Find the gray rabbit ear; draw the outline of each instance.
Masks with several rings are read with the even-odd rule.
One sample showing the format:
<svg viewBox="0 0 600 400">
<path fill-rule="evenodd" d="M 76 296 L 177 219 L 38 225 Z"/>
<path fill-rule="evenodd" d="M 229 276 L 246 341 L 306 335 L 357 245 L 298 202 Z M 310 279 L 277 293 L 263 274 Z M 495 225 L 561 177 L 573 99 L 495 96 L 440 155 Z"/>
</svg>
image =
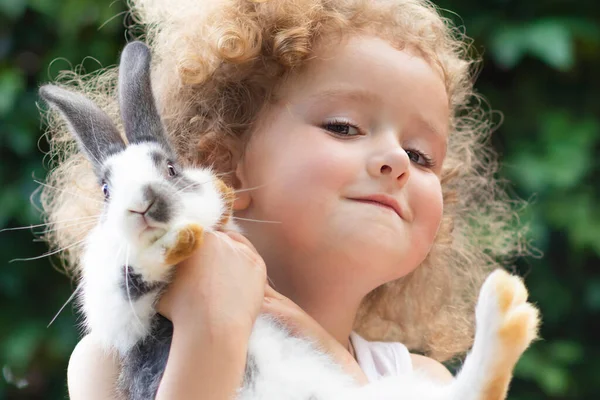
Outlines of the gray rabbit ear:
<svg viewBox="0 0 600 400">
<path fill-rule="evenodd" d="M 125 149 L 125 144 L 111 119 L 98 107 L 90 100 L 84 96 L 53 85 L 44 85 L 39 89 L 40 96 L 50 105 L 56 108 L 66 120 L 70 129 L 77 141 L 80 149 L 93 164 L 96 175 L 100 177 L 104 160 L 109 156 Z"/>
<path fill-rule="evenodd" d="M 152 91 L 150 75 L 150 64 L 151 58 L 150 49 L 143 43 L 138 41 L 127 44 L 122 53 L 119 69 L 119 97 L 121 112 L 127 138 L 129 143 L 156 142 L 168 152 L 172 154 L 160 116 L 159 116 Z"/>
</svg>

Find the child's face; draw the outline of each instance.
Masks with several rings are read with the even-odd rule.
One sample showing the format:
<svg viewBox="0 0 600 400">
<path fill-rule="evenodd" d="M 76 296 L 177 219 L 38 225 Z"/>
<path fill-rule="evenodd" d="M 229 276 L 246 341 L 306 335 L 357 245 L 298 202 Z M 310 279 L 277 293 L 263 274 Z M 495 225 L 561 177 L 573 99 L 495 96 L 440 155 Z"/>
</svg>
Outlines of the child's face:
<svg viewBox="0 0 600 400">
<path fill-rule="evenodd" d="M 439 226 L 443 207 L 440 180 L 441 166 L 445 156 L 449 117 L 448 99 L 441 75 L 415 52 L 397 50 L 381 39 L 367 36 L 351 38 L 327 49 L 319 47 L 309 68 L 286 82 L 275 105 L 261 115 L 259 127 L 252 135 L 237 172 L 243 187 L 265 186 L 241 194 L 251 196 L 250 207 L 236 214 L 240 217 L 279 222 L 275 223 L 242 222 L 243 228 L 266 261 L 270 275 L 278 285 L 297 291 L 304 280 L 309 285 L 339 283 L 343 278 L 367 291 L 385 282 L 408 274 L 422 262 L 430 249 Z M 377 201 L 396 201 L 400 212 L 372 201 L 360 201 L 371 196 L 382 196 Z"/>
</svg>

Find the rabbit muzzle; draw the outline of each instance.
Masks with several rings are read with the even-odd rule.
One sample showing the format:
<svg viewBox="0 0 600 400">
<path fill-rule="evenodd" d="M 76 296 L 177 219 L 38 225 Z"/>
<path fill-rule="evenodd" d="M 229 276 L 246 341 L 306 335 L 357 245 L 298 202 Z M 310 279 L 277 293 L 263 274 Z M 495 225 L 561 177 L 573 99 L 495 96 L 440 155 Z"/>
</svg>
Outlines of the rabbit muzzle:
<svg viewBox="0 0 600 400">
<path fill-rule="evenodd" d="M 126 223 L 131 241 L 140 241 L 146 244 L 150 244 L 164 235 L 172 224 L 174 214 L 174 206 L 177 202 L 177 198 L 172 193 L 174 188 L 160 183 L 148 183 L 143 185 L 140 191 L 141 195 L 126 209 Z"/>
</svg>

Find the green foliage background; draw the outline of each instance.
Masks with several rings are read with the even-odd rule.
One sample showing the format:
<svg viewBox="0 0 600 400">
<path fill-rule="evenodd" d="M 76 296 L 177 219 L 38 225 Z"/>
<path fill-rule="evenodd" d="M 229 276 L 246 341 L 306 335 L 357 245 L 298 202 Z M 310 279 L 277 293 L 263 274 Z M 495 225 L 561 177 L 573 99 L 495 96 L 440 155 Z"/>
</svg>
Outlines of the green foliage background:
<svg viewBox="0 0 600 400">
<path fill-rule="evenodd" d="M 494 143 L 504 163 L 501 175 L 511 181 L 513 194 L 531 201 L 523 216 L 531 225 L 531 240 L 540 251 L 540 256 L 517 261 L 517 271 L 525 277 L 533 299 L 543 312 L 542 340 L 536 343 L 520 361 L 509 397 L 516 400 L 600 399 L 600 271 L 600 162 L 600 3 L 595 1 L 529 0 L 439 0 L 438 5 L 455 13 L 446 13 L 465 27 L 485 61 L 477 86 L 495 109 L 503 111 L 504 123 L 494 136 Z M 82 62 L 87 71 L 114 64 L 125 41 L 123 18 L 124 2 L 106 0 L 0 0 L 0 229 L 40 223 L 39 211 L 30 203 L 30 196 L 38 185 L 34 181 L 45 177 L 47 164 L 42 151 L 47 149 L 36 104 L 38 85 L 56 77 L 59 70 L 72 68 Z M 39 256 L 47 251 L 45 244 L 36 240 L 31 230 L 0 232 L 0 399 L 66 399 L 65 375 L 69 355 L 77 340 L 76 317 L 69 306 L 49 328 L 45 327 L 73 291 L 73 285 L 45 259 L 10 263 L 10 259 Z"/>
</svg>

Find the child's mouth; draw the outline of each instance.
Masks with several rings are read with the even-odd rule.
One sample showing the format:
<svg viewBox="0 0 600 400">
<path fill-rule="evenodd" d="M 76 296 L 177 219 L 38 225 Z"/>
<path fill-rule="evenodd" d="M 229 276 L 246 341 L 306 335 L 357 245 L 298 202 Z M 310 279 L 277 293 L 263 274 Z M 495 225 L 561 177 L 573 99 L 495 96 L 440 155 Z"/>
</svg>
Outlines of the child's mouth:
<svg viewBox="0 0 600 400">
<path fill-rule="evenodd" d="M 387 198 L 381 200 L 375 196 L 371 196 L 364 198 L 352 198 L 351 200 L 357 201 L 359 202 L 371 204 L 388 210 L 392 212 L 401 218 L 403 218 L 400 209 L 395 200 L 391 200 Z"/>
</svg>

